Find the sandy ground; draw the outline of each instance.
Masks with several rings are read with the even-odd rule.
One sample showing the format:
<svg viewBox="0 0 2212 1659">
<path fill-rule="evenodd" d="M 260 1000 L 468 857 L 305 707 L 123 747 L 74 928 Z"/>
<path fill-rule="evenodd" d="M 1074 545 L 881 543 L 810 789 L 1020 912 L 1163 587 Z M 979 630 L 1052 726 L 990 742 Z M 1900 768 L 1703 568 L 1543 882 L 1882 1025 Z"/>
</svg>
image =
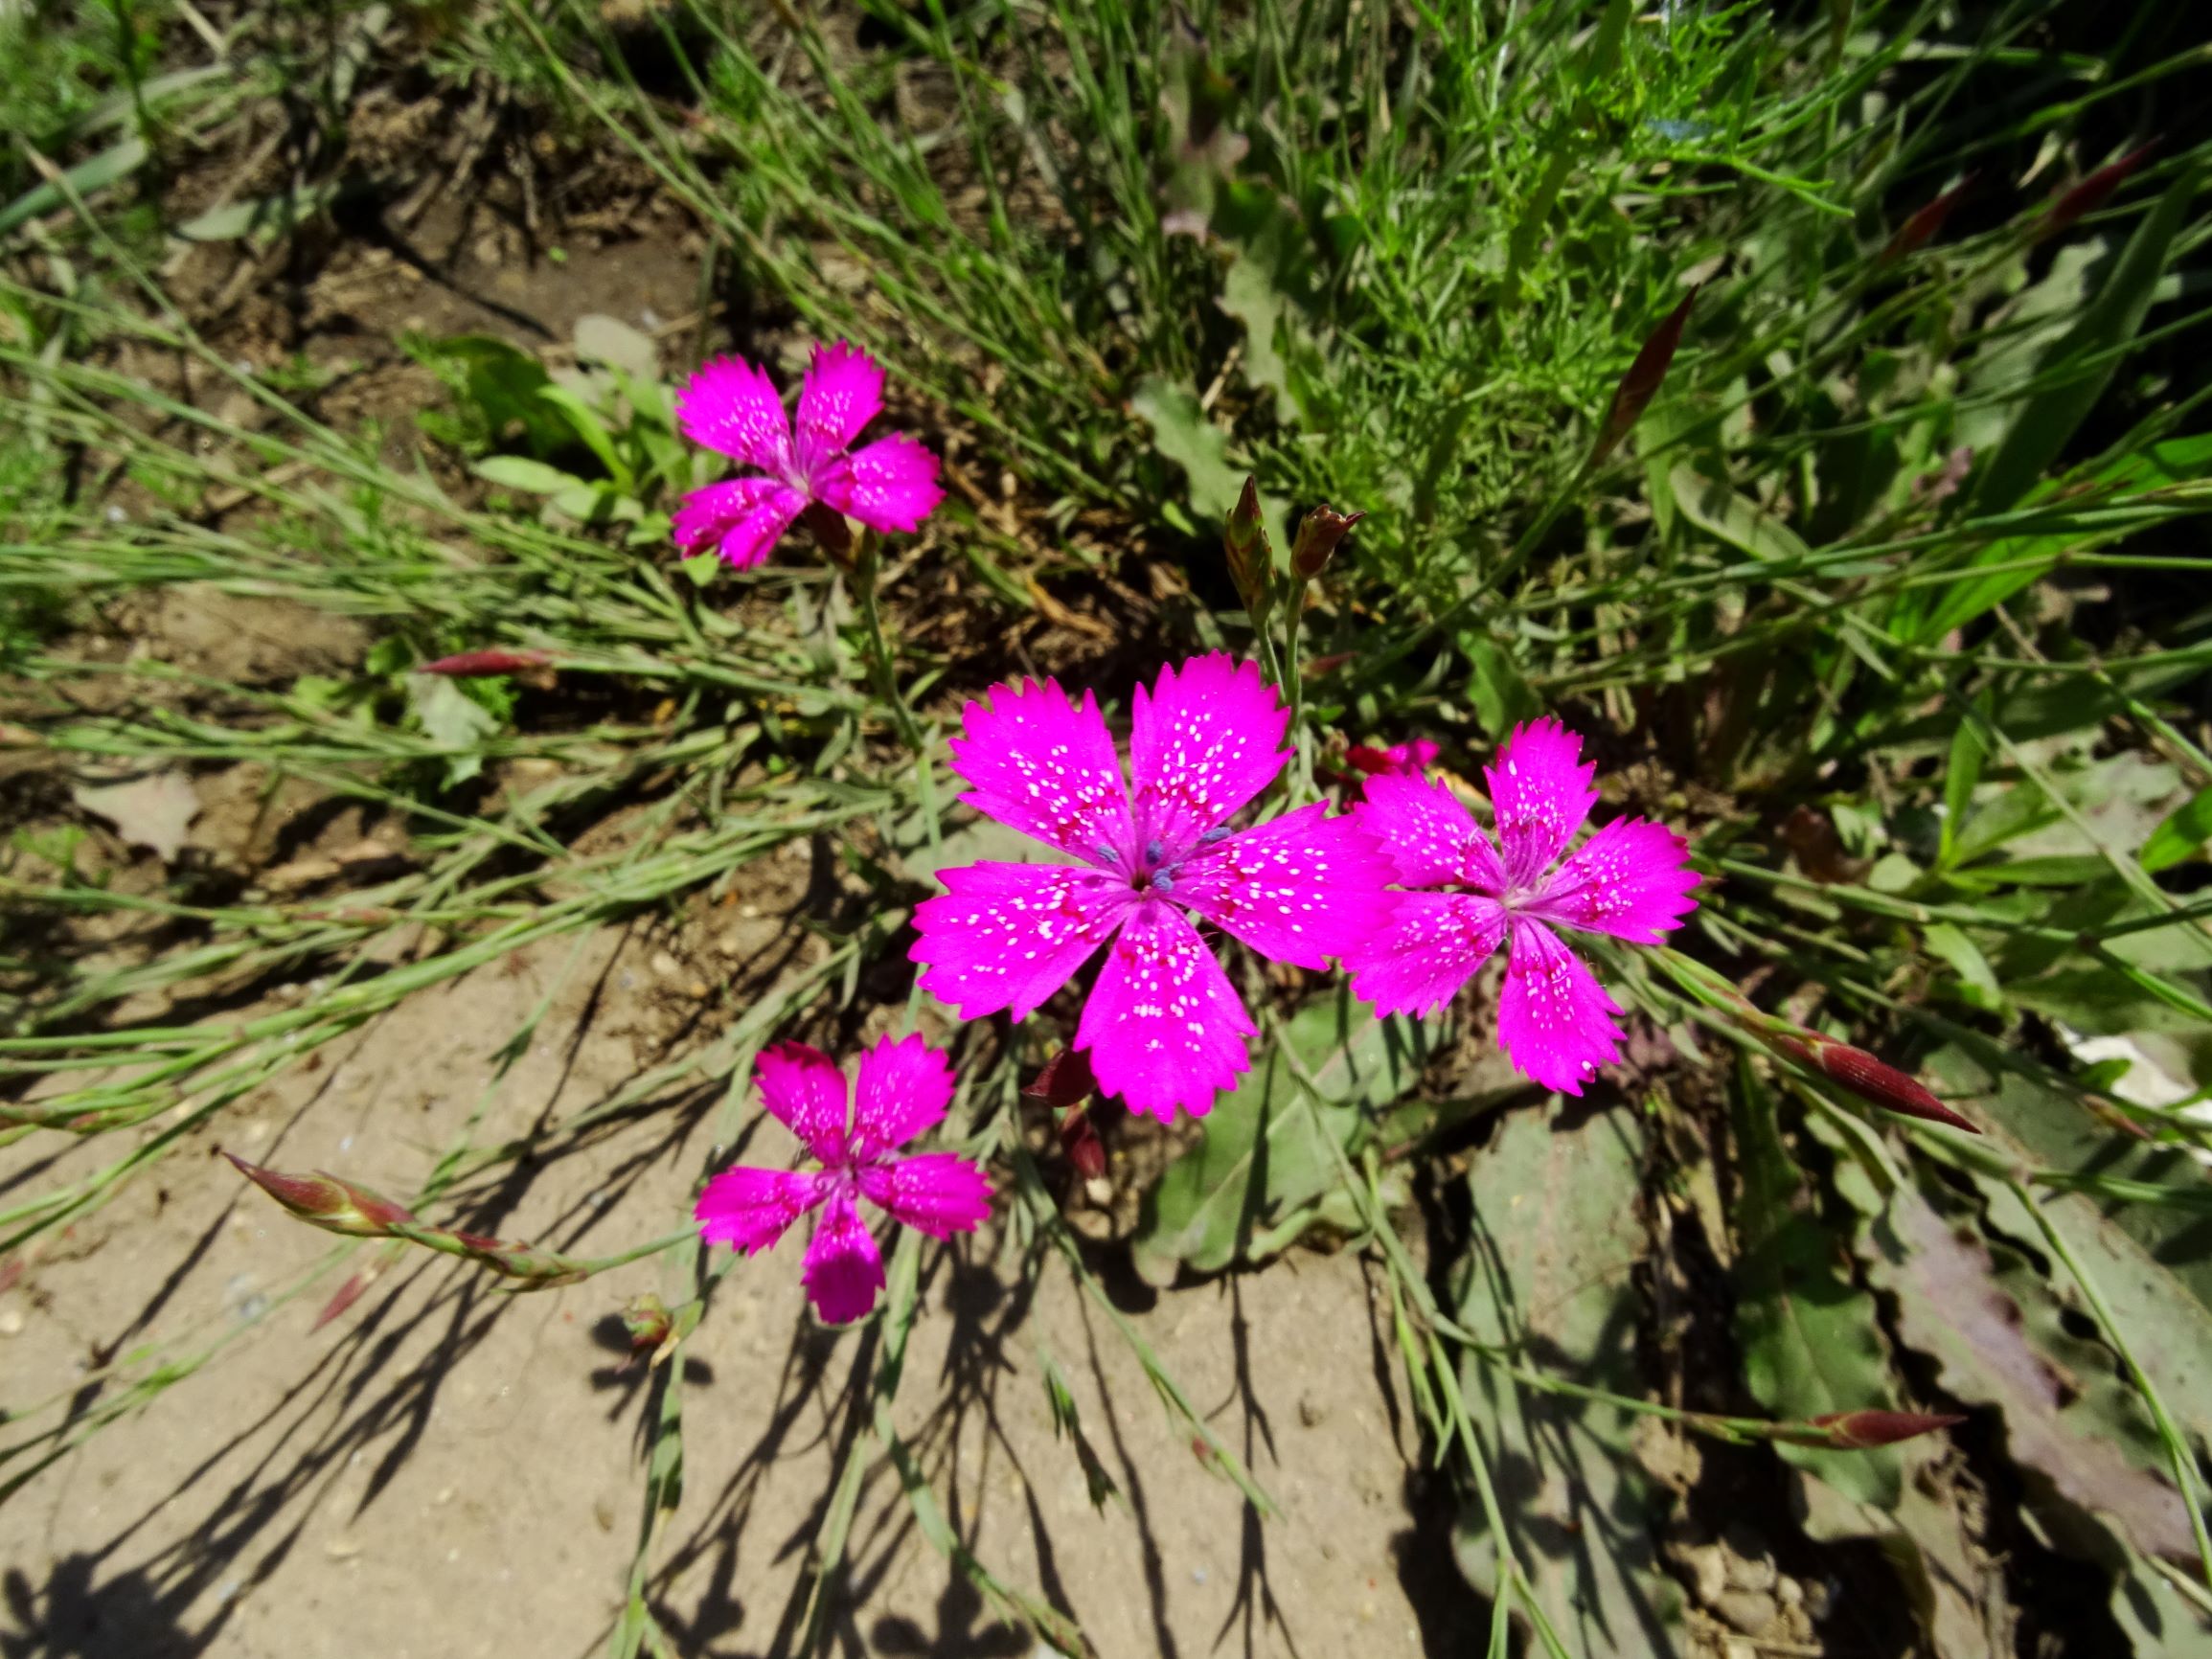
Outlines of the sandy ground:
<svg viewBox="0 0 2212 1659">
<path fill-rule="evenodd" d="M 0 1508 L 0 1656 L 371 1655 L 383 1659 L 598 1652 L 621 1603 L 641 1517 L 650 1376 L 629 1359 L 615 1312 L 635 1293 L 688 1294 L 671 1258 L 643 1261 L 568 1288 L 513 1298 L 478 1270 L 410 1250 L 321 1329 L 315 1316 L 347 1274 L 379 1259 L 368 1245 L 243 1329 L 303 1274 L 331 1261 L 331 1238 L 288 1219 L 213 1154 L 218 1144 L 286 1170 L 327 1167 L 403 1195 L 470 1115 L 477 1145 L 589 1104 L 635 1074 L 656 1040 L 656 987 L 644 943 L 611 933 L 477 975 L 331 1046 L 328 1061 L 241 1103 L 73 1228 L 0 1297 L 0 1371 L 11 1408 L 75 1390 L 100 1357 L 179 1337 L 172 1359 L 238 1334 L 201 1369 L 95 1435 Z M 1163 1293 L 1127 1291 L 1137 1327 L 1281 1508 L 1265 1525 L 1169 1420 L 1129 1348 L 1056 1262 L 1025 1297 L 1013 1245 L 989 1236 L 924 1260 L 923 1305 L 895 1414 L 968 1546 L 999 1576 L 1074 1617 L 1101 1655 L 1422 1653 L 1425 1618 L 1442 1652 L 1462 1602 L 1442 1527 L 1415 1528 L 1407 1497 L 1424 1489 L 1362 1265 L 1355 1256 L 1297 1255 L 1264 1272 Z M 656 1607 L 684 1655 L 783 1655 L 798 1648 L 804 1569 L 877 1339 L 810 1320 L 789 1245 L 723 1277 L 684 1361 L 684 1497 L 652 1547 Z M 498 1233 L 600 1254 L 673 1230 L 707 1160 L 720 1092 L 693 1091 L 593 1147 L 474 1193 Z M 851 1654 L 1013 1656 L 1032 1652 L 919 1533 L 889 1466 L 871 1456 L 832 1649 Z M 1054 1436 L 1043 1354 L 1060 1363 L 1120 1496 L 1094 1512 L 1073 1447 Z M 7 1186 L 38 1192 L 117 1156 L 112 1136 L 54 1158 L 46 1138 L 0 1152 Z M 550 991 L 554 1001 L 528 1055 L 494 1085 L 492 1054 Z M 780 1161 L 788 1137 L 769 1123 L 752 1150 Z"/>
</svg>

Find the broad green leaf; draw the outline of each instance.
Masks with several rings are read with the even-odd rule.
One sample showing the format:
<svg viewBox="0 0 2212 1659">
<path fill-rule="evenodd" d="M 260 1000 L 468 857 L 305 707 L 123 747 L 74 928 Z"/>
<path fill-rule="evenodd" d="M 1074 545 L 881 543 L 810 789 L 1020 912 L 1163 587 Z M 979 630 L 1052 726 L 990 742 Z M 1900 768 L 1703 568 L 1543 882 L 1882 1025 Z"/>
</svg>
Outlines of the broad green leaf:
<svg viewBox="0 0 2212 1659">
<path fill-rule="evenodd" d="M 1506 648 L 1486 634 L 1463 634 L 1461 644 L 1471 665 L 1467 692 L 1487 733 L 1501 741 L 1516 724 L 1529 719 L 1541 711 L 1541 705 Z"/>
<path fill-rule="evenodd" d="M 2126 347 L 2139 332 L 2175 239 L 2186 223 L 2201 174 L 2201 166 L 2186 167 L 2141 220 L 2108 272 L 2096 294 L 2042 365 L 2039 386 L 2023 399 L 1998 446 L 1971 485 L 1973 511 L 1985 514 L 2004 511 L 2022 499 L 2062 453 L 2113 378 Z"/>
<path fill-rule="evenodd" d="M 1835 1235 L 1815 1212 L 1808 1186 L 1781 1139 L 1772 1096 L 1746 1061 L 1739 1066 L 1732 1099 L 1741 1178 L 1736 1328 L 1750 1394 L 1777 1419 L 1803 1420 L 1832 1413 L 1891 1406 L 1895 1399 L 1874 1299 L 1837 1272 Z M 1893 1447 L 1848 1451 L 1782 1443 L 1775 1448 L 1785 1460 L 1811 1470 L 1837 1491 L 1883 1510 L 1896 1508 L 1900 1491 L 1900 1459 Z"/>
<path fill-rule="evenodd" d="M 1152 427 L 1155 450 L 1186 472 L 1191 511 L 1200 524 L 1219 524 L 1235 506 L 1245 475 L 1231 466 L 1226 458 L 1226 433 L 1209 420 L 1193 388 L 1154 375 L 1142 381 L 1130 401 L 1130 408 Z"/>
<path fill-rule="evenodd" d="M 541 462 L 519 456 L 491 456 L 475 463 L 472 469 L 476 475 L 496 486 L 536 494 L 554 495 L 587 486 L 574 475 Z"/>
<path fill-rule="evenodd" d="M 141 138 L 131 137 L 62 171 L 61 176 L 73 193 L 82 198 L 95 194 L 135 171 L 148 159 L 148 148 Z M 51 183 L 41 183 L 0 209 L 0 236 L 4 236 L 22 223 L 63 205 L 66 198 L 63 191 Z"/>
<path fill-rule="evenodd" d="M 630 468 L 619 453 L 612 435 L 597 413 L 573 389 L 556 384 L 549 384 L 539 389 L 537 396 L 557 408 L 581 439 L 606 469 L 617 489 L 627 492 L 634 489 L 634 478 Z"/>
<path fill-rule="evenodd" d="M 1271 393 L 1276 418 L 1287 425 L 1293 423 L 1298 413 L 1288 363 L 1277 346 L 1277 331 L 1284 322 L 1285 302 L 1265 261 L 1248 253 L 1241 253 L 1230 266 L 1223 280 L 1220 307 L 1244 325 L 1245 344 L 1241 370 L 1247 383 L 1256 390 Z"/>
<path fill-rule="evenodd" d="M 332 183 L 234 203 L 197 216 L 175 227 L 174 234 L 186 239 L 202 242 L 224 241 L 251 236 L 274 238 L 287 234 L 298 224 L 315 215 L 337 192 Z"/>
<path fill-rule="evenodd" d="M 2212 787 L 2203 788 L 2161 822 L 2142 846 L 2138 855 L 2142 868 L 2148 873 L 2158 873 L 2191 856 L 2212 837 Z"/>
<path fill-rule="evenodd" d="M 497 717 L 468 695 L 459 683 L 443 675 L 411 673 L 404 677 L 409 710 L 425 737 L 449 754 L 445 769 L 448 787 L 468 781 L 482 769 L 482 741 L 499 728 Z"/>
<path fill-rule="evenodd" d="M 1913 1186 L 1899 1187 L 1872 1235 L 1878 1248 L 1869 1274 L 1895 1302 L 1901 1339 L 1934 1360 L 1943 1391 L 1968 1404 L 1994 1407 L 2000 1412 L 2006 1451 L 2027 1478 L 2029 1502 L 2045 1516 L 2064 1519 L 2065 1511 L 2111 1517 L 2143 1549 L 2183 1560 L 2194 1557 L 2194 1542 L 2179 1496 L 2157 1470 L 2163 1456 L 2145 1414 L 2114 1371 L 2110 1353 L 2066 1329 L 2066 1306 L 2023 1254 L 1936 1208 Z"/>
<path fill-rule="evenodd" d="M 1288 1021 L 1283 1034 L 1297 1062 L 1272 1044 L 1235 1088 L 1220 1097 L 1201 1124 L 1200 1141 L 1175 1162 L 1147 1198 L 1132 1246 L 1140 1271 L 1157 1282 L 1171 1281 L 1181 1264 L 1204 1273 L 1284 1247 L 1303 1225 L 1284 1236 L 1284 1224 L 1337 1186 L 1340 1173 L 1334 1147 L 1356 1149 L 1372 1108 L 1387 1104 L 1413 1087 L 1442 1030 L 1439 1022 L 1376 1018 L 1370 1009 L 1342 992 L 1312 1002 Z"/>
<path fill-rule="evenodd" d="M 1646 1127 L 1636 1113 L 1555 1102 L 1509 1114 L 1466 1175 L 1472 1235 L 1467 1257 L 1454 1271 L 1456 1319 L 1476 1337 L 1562 1380 L 1625 1394 L 1640 1393 L 1633 1334 L 1640 1321 L 1635 1275 L 1650 1247 L 1639 1201 Z M 1571 1659 L 1673 1654 L 1681 1648 L 1682 1598 L 1678 1585 L 1656 1566 L 1653 1534 L 1662 1511 L 1632 1449 L 1635 1414 L 1615 1406 L 1529 1391 L 1477 1355 L 1469 1355 L 1461 1370 L 1466 1404 L 1510 1529 L 1510 1547 Z M 1465 1505 L 1455 1552 L 1471 1581 L 1487 1597 L 1500 1594 L 1498 1555 L 1480 1504 Z"/>
<path fill-rule="evenodd" d="M 1707 478 L 1687 462 L 1677 464 L 1669 473 L 1670 492 L 1682 516 L 1714 537 L 1764 561 L 1808 560 L 1812 554 L 1802 538 L 1779 519 L 1723 484 Z"/>
<path fill-rule="evenodd" d="M 1952 923 L 1939 922 L 1925 926 L 1922 937 L 1928 950 L 1949 966 L 1956 976 L 1962 999 L 1982 1011 L 1998 1012 L 2004 1008 L 2004 993 L 1987 958 L 1968 935 Z"/>
<path fill-rule="evenodd" d="M 1940 834 L 1940 849 L 1936 864 L 1937 871 L 1948 870 L 1956 858 L 1959 833 L 1968 814 L 1990 749 L 1981 721 L 1962 718 L 1954 735 L 1945 777 L 1945 813 Z"/>
</svg>

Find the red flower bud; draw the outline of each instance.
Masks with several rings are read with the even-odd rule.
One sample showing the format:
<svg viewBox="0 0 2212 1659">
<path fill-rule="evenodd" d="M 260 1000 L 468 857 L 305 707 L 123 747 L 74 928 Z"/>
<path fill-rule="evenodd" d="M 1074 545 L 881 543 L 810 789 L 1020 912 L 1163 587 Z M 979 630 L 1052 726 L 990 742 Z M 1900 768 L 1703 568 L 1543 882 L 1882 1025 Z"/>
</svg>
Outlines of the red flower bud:
<svg viewBox="0 0 2212 1659">
<path fill-rule="evenodd" d="M 1958 185 L 1941 193 L 1911 215 L 1883 247 L 1877 259 L 1877 265 L 1885 265 L 1921 248 L 1937 235 L 1950 215 L 1975 184 L 1978 175 L 1971 174 Z"/>
<path fill-rule="evenodd" d="M 1602 461 L 1631 428 L 1658 390 L 1677 350 L 1686 321 L 1699 289 L 1695 286 L 1650 334 L 1620 382 L 1603 423 L 1588 464 L 1593 466 Z"/>
<path fill-rule="evenodd" d="M 1296 533 L 1291 557 L 1292 573 L 1302 581 L 1310 581 L 1321 574 L 1328 564 L 1340 542 L 1364 516 L 1364 512 L 1339 513 L 1324 502 L 1306 514 Z"/>
<path fill-rule="evenodd" d="M 1813 1425 L 1825 1431 L 1830 1443 L 1843 1449 L 1862 1449 L 1892 1444 L 1964 1422 L 1967 1418 L 1958 1414 L 1927 1414 L 1873 1409 L 1821 1415 L 1811 1420 Z"/>
<path fill-rule="evenodd" d="M 621 1317 L 629 1340 L 632 1357 L 656 1352 L 668 1339 L 673 1327 L 671 1312 L 658 1296 L 649 1292 L 633 1298 L 622 1310 Z"/>
<path fill-rule="evenodd" d="M 1921 1083 L 1864 1050 L 1806 1032 L 1799 1036 L 1769 1035 L 1769 1044 L 1778 1052 L 1816 1071 L 1857 1096 L 1883 1109 L 1943 1125 L 1970 1133 L 1980 1133 L 1974 1125 L 1950 1108 Z"/>
<path fill-rule="evenodd" d="M 1041 1100 L 1056 1111 L 1078 1106 L 1096 1092 L 1097 1086 L 1086 1053 L 1070 1047 L 1055 1056 L 1021 1092 L 1025 1097 Z"/>
<path fill-rule="evenodd" d="M 309 1176 L 290 1175 L 262 1168 L 226 1151 L 224 1157 L 290 1213 L 326 1230 L 358 1236 L 383 1236 L 394 1224 L 413 1224 L 416 1218 L 404 1208 L 371 1192 L 320 1172 Z"/>
<path fill-rule="evenodd" d="M 2035 228 L 2033 241 L 2041 242 L 2063 233 L 2085 216 L 2103 204 L 2128 176 L 2137 170 L 2160 146 L 2162 139 L 2154 139 L 2116 161 L 2090 173 L 2069 189 L 2056 195 L 2049 210 Z"/>
<path fill-rule="evenodd" d="M 549 652 L 537 650 L 510 650 L 488 648 L 451 655 L 422 666 L 415 671 L 456 678 L 486 677 L 518 672 L 545 667 L 554 660 Z"/>
<path fill-rule="evenodd" d="M 1079 1107 L 1061 1119 L 1059 1129 L 1062 1150 L 1078 1177 L 1085 1181 L 1096 1179 L 1106 1174 L 1107 1161 L 1103 1143 L 1087 1111 Z"/>
</svg>

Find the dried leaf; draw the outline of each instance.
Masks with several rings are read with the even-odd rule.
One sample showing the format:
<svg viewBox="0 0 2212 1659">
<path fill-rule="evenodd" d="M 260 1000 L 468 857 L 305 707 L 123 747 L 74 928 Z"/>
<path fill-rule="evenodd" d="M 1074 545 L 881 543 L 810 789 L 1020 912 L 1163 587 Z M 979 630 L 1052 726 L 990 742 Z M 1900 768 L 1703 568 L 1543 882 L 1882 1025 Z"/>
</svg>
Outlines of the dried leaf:
<svg viewBox="0 0 2212 1659">
<path fill-rule="evenodd" d="M 183 846 L 189 826 L 202 807 L 190 778 L 180 771 L 160 771 L 107 784 L 81 784 L 72 788 L 72 799 L 80 807 L 111 825 L 125 842 L 151 850 L 166 862 L 174 860 Z"/>
</svg>

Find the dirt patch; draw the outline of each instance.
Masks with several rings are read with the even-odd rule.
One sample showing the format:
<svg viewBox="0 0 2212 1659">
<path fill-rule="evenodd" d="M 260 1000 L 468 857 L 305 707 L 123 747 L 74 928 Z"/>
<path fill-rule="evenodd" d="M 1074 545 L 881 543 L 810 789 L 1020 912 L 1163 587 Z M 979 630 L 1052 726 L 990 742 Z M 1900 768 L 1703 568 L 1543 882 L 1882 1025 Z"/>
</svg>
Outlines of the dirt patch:
<svg viewBox="0 0 2212 1659">
<path fill-rule="evenodd" d="M 419 1657 L 593 1649 L 618 1605 L 638 1534 L 642 1438 L 661 1378 L 631 1363 L 611 1316 L 634 1293 L 690 1294 L 672 1266 L 650 1261 L 567 1289 L 511 1299 L 475 1269 L 364 1246 L 335 1262 L 330 1238 L 289 1221 L 212 1154 L 217 1144 L 284 1168 L 328 1167 L 396 1194 L 463 1129 L 478 1145 L 544 1126 L 606 1098 L 661 1044 L 659 944 L 609 929 L 582 949 L 538 949 L 376 1023 L 227 1114 L 220 1126 L 72 1229 L 0 1297 L 0 1328 L 13 1401 L 75 1394 L 80 1427 L 112 1397 L 102 1368 L 147 1343 L 181 1358 L 235 1335 L 239 1345 L 103 1432 L 0 1511 L 0 1651 L 143 1659 L 199 1653 L 367 1651 Z M 1062 1270 L 1048 1266 L 1030 1288 L 1012 1239 L 993 1231 L 930 1260 L 897 1417 L 966 1544 L 996 1571 L 1079 1620 L 1103 1656 L 1211 1652 L 1223 1638 L 1260 1653 L 1420 1653 L 1422 1618 L 1399 1574 L 1413 1528 L 1402 1496 L 1418 1457 L 1385 1362 L 1386 1320 L 1355 1256 L 1297 1256 L 1273 1271 L 1163 1295 L 1134 1324 L 1282 1508 L 1265 1527 L 1163 1416 L 1134 1357 Z M 722 1278 L 684 1362 L 686 1496 L 654 1549 L 656 1604 L 687 1655 L 789 1652 L 806 1549 L 851 1436 L 877 1339 L 813 1324 L 788 1246 Z M 614 1250 L 678 1225 L 718 1133 L 719 1092 L 689 1089 L 590 1149 L 464 1189 L 467 1224 L 586 1254 Z M 864 1489 L 837 1625 L 850 1652 L 1013 1654 L 1029 1651 L 924 1538 L 879 1458 Z M 1094 1512 L 1073 1447 L 1056 1437 L 1043 1376 L 1050 1352 L 1121 1495 Z M 89 1174 L 113 1149 L 97 1142 L 64 1154 L 8 1148 L 6 1185 L 40 1165 L 42 1186 Z M 318 1329 L 317 1313 L 350 1273 L 381 1269 L 353 1307 Z M 751 1156 L 781 1159 L 781 1133 L 749 1109 L 737 1121 Z M 504 1078 L 494 1055 L 548 996 L 553 1010 Z"/>
</svg>

